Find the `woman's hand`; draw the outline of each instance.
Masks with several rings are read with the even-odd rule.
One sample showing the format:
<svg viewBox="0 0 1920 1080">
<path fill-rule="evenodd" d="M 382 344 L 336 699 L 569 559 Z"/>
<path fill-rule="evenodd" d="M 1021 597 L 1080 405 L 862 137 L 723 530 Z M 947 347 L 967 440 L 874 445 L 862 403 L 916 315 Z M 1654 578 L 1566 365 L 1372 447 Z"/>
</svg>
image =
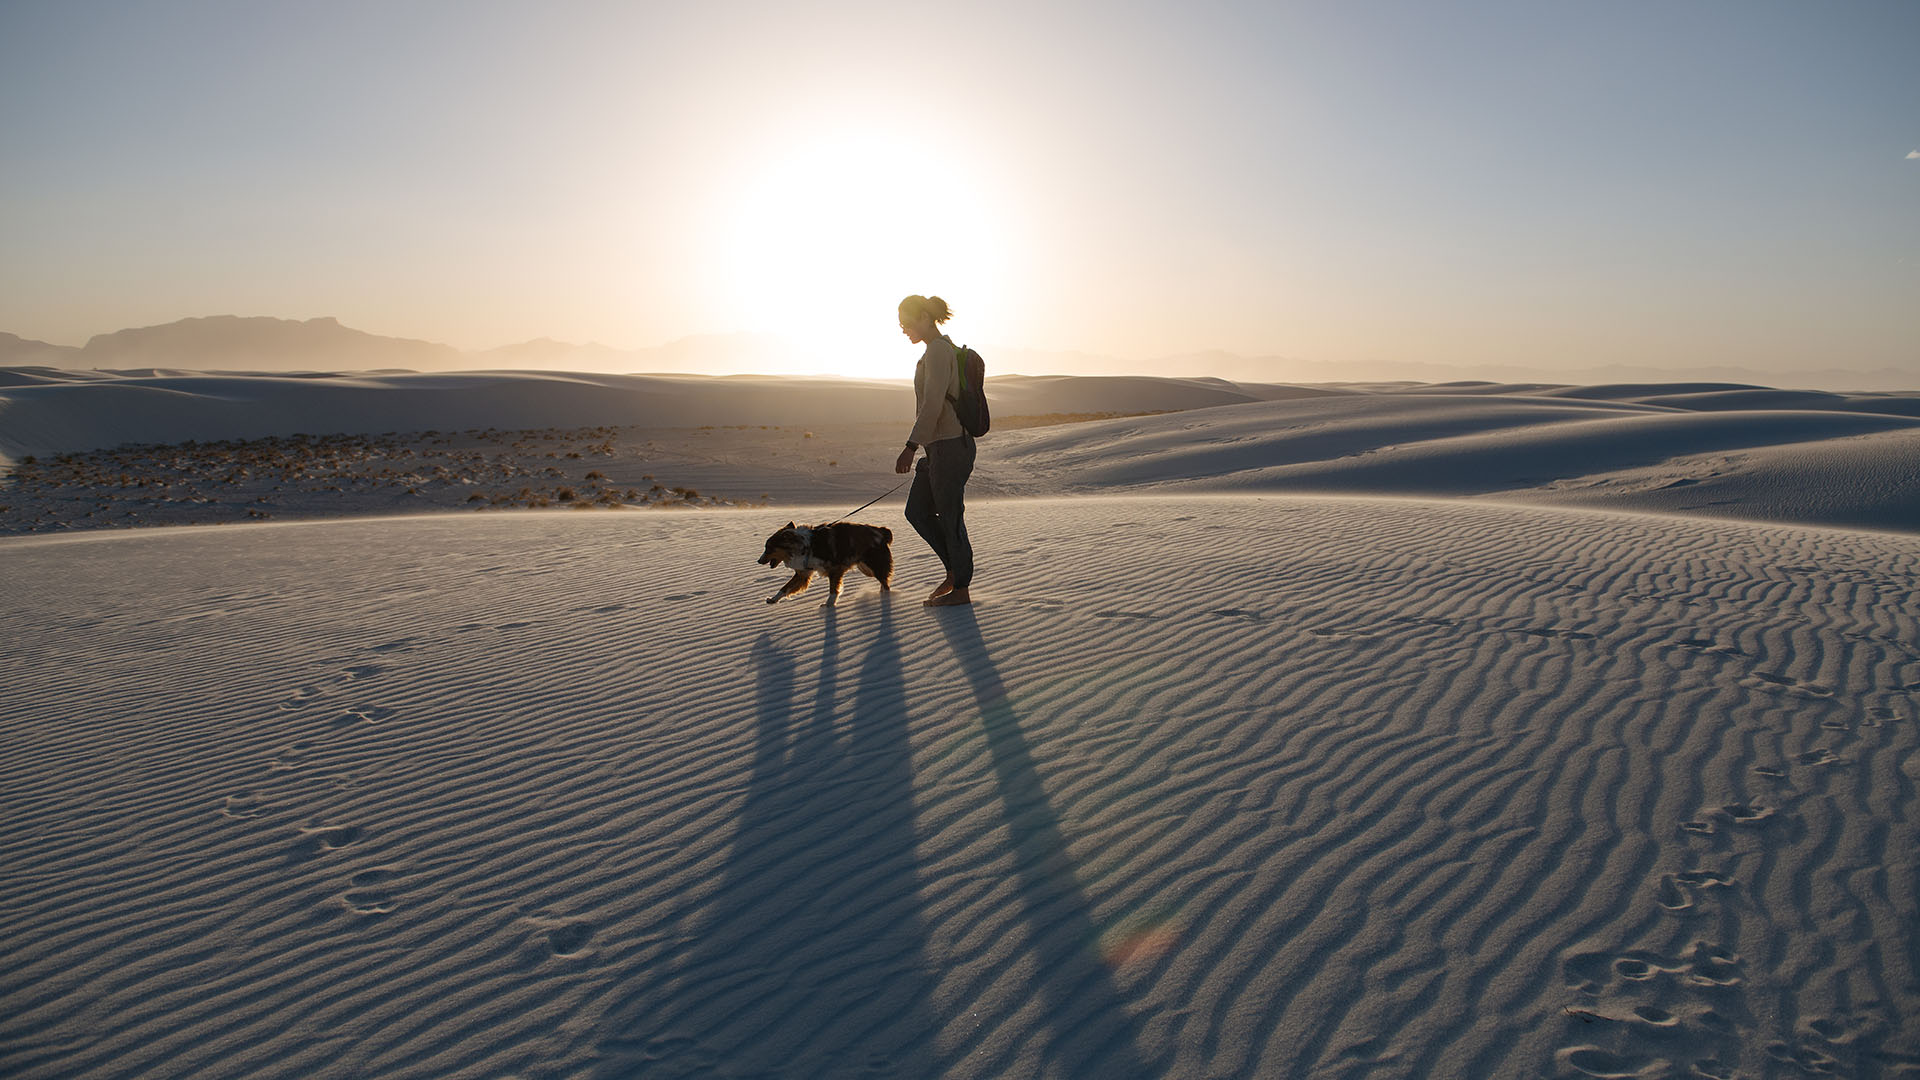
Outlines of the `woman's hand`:
<svg viewBox="0 0 1920 1080">
<path fill-rule="evenodd" d="M 907 447 L 902 450 L 895 464 L 895 472 L 899 474 L 906 474 L 912 470 L 916 450 L 912 447 Z"/>
</svg>

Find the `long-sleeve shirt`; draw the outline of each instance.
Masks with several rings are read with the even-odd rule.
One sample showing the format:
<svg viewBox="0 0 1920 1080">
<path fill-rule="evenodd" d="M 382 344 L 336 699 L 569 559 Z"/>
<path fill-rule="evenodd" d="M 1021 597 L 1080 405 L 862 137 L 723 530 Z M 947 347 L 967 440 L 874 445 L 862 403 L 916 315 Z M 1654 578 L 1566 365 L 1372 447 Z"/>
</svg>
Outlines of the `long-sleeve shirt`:
<svg viewBox="0 0 1920 1080">
<path fill-rule="evenodd" d="M 947 397 L 950 393 L 958 397 L 956 382 L 956 366 L 957 352 L 951 340 L 943 335 L 929 340 L 915 371 L 916 421 L 908 440 L 921 446 L 937 441 L 958 437 L 965 433 Z"/>
</svg>

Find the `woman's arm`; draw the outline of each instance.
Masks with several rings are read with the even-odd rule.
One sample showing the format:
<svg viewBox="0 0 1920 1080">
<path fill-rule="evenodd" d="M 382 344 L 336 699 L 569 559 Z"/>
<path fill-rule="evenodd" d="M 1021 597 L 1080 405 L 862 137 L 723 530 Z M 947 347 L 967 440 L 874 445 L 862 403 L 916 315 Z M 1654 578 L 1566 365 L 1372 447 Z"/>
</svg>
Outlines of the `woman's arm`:
<svg viewBox="0 0 1920 1080">
<path fill-rule="evenodd" d="M 930 342 L 923 359 L 925 379 L 922 383 L 917 417 L 909 441 L 923 446 L 932 440 L 943 408 L 947 408 L 946 397 L 953 389 L 956 353 L 952 346 L 943 337 Z"/>
</svg>

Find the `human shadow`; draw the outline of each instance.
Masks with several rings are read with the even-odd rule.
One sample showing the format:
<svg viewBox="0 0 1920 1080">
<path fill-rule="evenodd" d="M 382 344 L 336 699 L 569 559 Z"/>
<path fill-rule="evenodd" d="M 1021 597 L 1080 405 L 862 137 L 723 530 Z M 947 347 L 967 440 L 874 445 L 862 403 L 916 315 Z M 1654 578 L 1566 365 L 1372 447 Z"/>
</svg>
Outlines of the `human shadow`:
<svg viewBox="0 0 1920 1080">
<path fill-rule="evenodd" d="M 1035 959 L 1037 990 L 1047 998 L 1054 1041 L 1048 1051 L 1064 1075 L 1106 1078 L 1160 1076 L 1165 1064 L 1144 1058 L 1139 1045 L 1139 1031 L 1099 951 L 1099 936 L 1090 901 L 1080 883 L 1056 814 L 1045 792 L 1014 709 L 971 607 L 954 607 L 939 611 L 939 623 L 973 690 L 999 790 L 1005 820 L 1013 844 L 1020 897 Z"/>
<path fill-rule="evenodd" d="M 890 601 L 883 599 L 876 617 L 849 634 L 860 658 L 848 716 L 836 711 L 842 620 L 829 608 L 803 647 L 818 650 L 820 668 L 810 704 L 801 702 L 796 645 L 766 633 L 751 648 L 757 715 L 746 794 L 716 886 L 692 908 L 683 949 L 630 978 L 607 1017 L 599 1077 L 696 1075 L 839 1076 L 850 1074 L 924 1076 L 948 1071 L 934 1049 L 933 989 L 915 843 L 912 763 L 906 723 L 906 696 Z"/>
</svg>

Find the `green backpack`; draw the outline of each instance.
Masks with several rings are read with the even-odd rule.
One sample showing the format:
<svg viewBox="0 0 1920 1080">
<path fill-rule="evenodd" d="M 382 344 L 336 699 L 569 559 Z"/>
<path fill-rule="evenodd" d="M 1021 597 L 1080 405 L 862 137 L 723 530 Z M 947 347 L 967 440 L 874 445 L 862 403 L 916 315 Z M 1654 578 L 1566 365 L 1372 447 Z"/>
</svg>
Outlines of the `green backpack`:
<svg viewBox="0 0 1920 1080">
<path fill-rule="evenodd" d="M 976 438 L 985 435 L 991 428 L 990 412 L 984 390 L 984 363 L 978 352 L 966 346 L 956 346 L 956 359 L 958 395 L 948 394 L 947 399 L 966 433 Z"/>
</svg>

